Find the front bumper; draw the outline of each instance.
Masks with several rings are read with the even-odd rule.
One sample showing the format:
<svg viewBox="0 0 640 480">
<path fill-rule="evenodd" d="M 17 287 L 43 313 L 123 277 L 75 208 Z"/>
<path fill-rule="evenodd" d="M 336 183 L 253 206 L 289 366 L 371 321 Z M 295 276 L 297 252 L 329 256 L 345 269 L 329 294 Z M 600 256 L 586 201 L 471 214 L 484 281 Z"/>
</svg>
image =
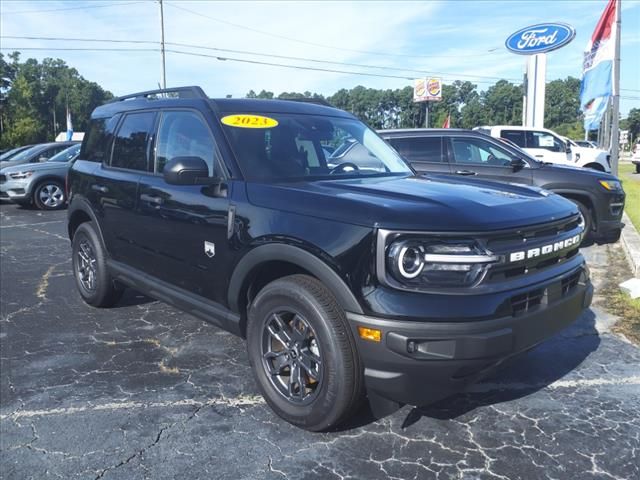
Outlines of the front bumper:
<svg viewBox="0 0 640 480">
<path fill-rule="evenodd" d="M 0 183 L 0 198 L 13 201 L 26 201 L 30 196 L 29 187 L 32 179 L 20 179 L 16 180 L 6 177 L 6 180 Z"/>
<path fill-rule="evenodd" d="M 465 388 L 469 384 L 479 379 L 510 357 L 530 349 L 571 324 L 591 303 L 593 292 L 586 267 L 576 270 L 543 286 L 545 292 L 543 301 L 524 311 L 520 310 L 512 315 L 480 321 L 439 322 L 435 321 L 399 321 L 349 313 L 347 317 L 357 342 L 359 353 L 365 365 L 365 381 L 368 392 L 396 402 L 420 406 L 435 402 Z M 358 332 L 358 326 L 382 330 L 382 340 L 378 343 L 361 339 Z M 568 284 L 568 278 L 576 280 Z M 465 302 L 465 297 L 458 300 Z"/>
</svg>

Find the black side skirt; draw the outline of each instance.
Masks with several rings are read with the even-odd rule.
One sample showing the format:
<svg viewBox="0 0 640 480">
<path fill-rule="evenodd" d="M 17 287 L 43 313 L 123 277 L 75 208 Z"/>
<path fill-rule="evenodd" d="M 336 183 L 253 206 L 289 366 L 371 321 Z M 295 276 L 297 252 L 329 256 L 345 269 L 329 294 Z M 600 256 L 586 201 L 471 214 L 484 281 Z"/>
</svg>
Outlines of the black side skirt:
<svg viewBox="0 0 640 480">
<path fill-rule="evenodd" d="M 217 303 L 160 280 L 152 276 L 109 258 L 107 264 L 109 271 L 114 279 L 150 297 L 167 303 L 185 312 L 204 320 L 238 336 L 242 336 L 240 325 L 240 315 Z"/>
</svg>

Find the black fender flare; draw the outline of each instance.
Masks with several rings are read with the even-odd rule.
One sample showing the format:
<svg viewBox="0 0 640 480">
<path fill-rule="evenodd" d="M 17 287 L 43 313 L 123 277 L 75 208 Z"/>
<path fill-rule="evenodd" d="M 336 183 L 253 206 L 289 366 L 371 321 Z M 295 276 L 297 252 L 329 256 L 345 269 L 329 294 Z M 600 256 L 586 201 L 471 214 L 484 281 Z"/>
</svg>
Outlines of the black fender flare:
<svg viewBox="0 0 640 480">
<path fill-rule="evenodd" d="M 597 225 L 599 213 L 598 211 L 598 203 L 595 197 L 591 192 L 584 190 L 578 190 L 567 188 L 550 189 L 550 190 L 561 196 L 566 197 L 567 195 L 571 197 L 585 197 L 589 199 L 593 208 L 592 211 L 594 225 Z"/>
<path fill-rule="evenodd" d="M 96 227 L 98 236 L 103 248 L 108 253 L 102 232 L 101 226 L 89 202 L 86 198 L 76 195 L 74 195 L 69 203 L 67 213 L 68 224 L 67 227 L 69 239 L 73 240 L 73 232 L 71 231 L 72 219 L 77 212 L 82 212 L 88 216 Z"/>
<path fill-rule="evenodd" d="M 363 314 L 362 308 L 346 283 L 335 271 L 319 258 L 306 250 L 290 245 L 273 243 L 259 246 L 247 253 L 236 265 L 229 284 L 228 295 L 228 304 L 232 311 L 240 312 L 241 292 L 246 279 L 259 265 L 271 261 L 284 261 L 298 266 L 309 272 L 321 281 L 334 295 L 343 309 L 349 312 Z"/>
</svg>

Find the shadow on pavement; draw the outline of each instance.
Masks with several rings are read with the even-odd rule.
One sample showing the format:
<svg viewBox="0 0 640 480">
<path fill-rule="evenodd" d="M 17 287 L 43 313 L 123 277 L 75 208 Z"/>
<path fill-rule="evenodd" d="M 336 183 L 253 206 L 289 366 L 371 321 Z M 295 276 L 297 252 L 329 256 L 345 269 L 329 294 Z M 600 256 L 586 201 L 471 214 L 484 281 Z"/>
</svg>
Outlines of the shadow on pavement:
<svg viewBox="0 0 640 480">
<path fill-rule="evenodd" d="M 121 299 L 111 308 L 118 308 L 134 306 L 142 305 L 150 303 L 157 301 L 152 298 L 142 294 L 135 290 L 130 288 L 126 288 Z"/>
<path fill-rule="evenodd" d="M 590 310 L 586 310 L 574 324 L 526 353 L 517 356 L 505 363 L 483 380 L 470 386 L 469 391 L 460 393 L 424 407 L 415 407 L 410 410 L 403 422 L 402 428 L 407 428 L 425 417 L 441 420 L 454 419 L 480 407 L 499 404 L 525 397 L 542 389 L 562 378 L 579 366 L 600 345 L 600 338 L 595 326 L 595 314 Z M 347 430 L 364 426 L 377 420 L 367 403 L 348 423 L 342 426 L 341 430 Z"/>
</svg>

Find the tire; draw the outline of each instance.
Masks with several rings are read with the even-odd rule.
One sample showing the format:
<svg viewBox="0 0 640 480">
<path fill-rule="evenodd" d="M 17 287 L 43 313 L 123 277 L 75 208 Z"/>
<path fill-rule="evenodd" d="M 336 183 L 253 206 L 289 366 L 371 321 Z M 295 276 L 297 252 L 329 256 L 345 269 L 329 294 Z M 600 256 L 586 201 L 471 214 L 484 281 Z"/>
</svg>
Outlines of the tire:
<svg viewBox="0 0 640 480">
<path fill-rule="evenodd" d="M 591 241 L 593 236 L 593 216 L 591 211 L 586 205 L 579 201 L 573 199 L 569 199 L 577 206 L 585 221 L 585 232 L 582 243 L 583 247 Z"/>
<path fill-rule="evenodd" d="M 101 242 L 91 221 L 80 224 L 73 237 L 72 246 L 72 258 L 73 272 L 77 287 L 83 299 L 87 304 L 97 307 L 111 307 L 122 297 L 123 288 L 114 282 L 108 272 L 106 264 L 106 255 Z"/>
<path fill-rule="evenodd" d="M 64 207 L 66 202 L 66 195 L 64 186 L 59 180 L 46 180 L 36 186 L 33 196 L 33 202 L 36 207 L 42 210 L 58 210 Z"/>
<path fill-rule="evenodd" d="M 251 304 L 248 311 L 247 344 L 249 359 L 259 387 L 267 403 L 283 419 L 301 428 L 312 431 L 321 431 L 330 429 L 345 421 L 358 407 L 363 396 L 363 369 L 344 313 L 333 295 L 315 278 L 304 275 L 293 275 L 271 282 L 260 291 Z M 291 339 L 290 348 L 283 346 L 287 338 Z"/>
</svg>

